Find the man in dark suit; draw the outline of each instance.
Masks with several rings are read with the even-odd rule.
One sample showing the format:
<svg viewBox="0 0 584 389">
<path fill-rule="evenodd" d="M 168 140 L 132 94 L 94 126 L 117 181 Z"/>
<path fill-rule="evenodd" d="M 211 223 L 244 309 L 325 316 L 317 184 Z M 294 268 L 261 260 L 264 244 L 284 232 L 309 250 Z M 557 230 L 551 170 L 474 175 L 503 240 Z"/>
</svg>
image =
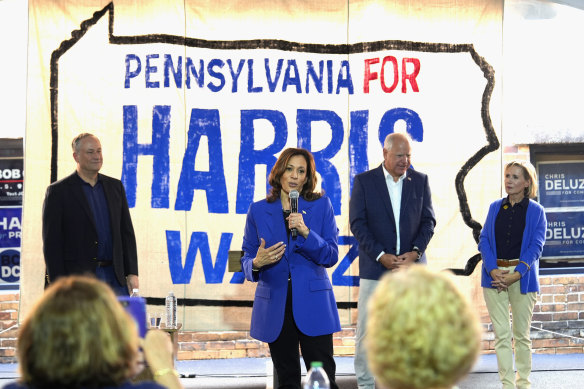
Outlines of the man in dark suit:
<svg viewBox="0 0 584 389">
<path fill-rule="evenodd" d="M 355 370 L 359 388 L 374 389 L 375 381 L 367 365 L 364 340 L 367 318 L 367 303 L 380 278 L 385 272 L 395 270 L 416 262 L 426 263 L 425 250 L 432 236 L 436 222 L 432 206 L 430 190 L 427 176 L 410 168 L 411 162 L 411 148 L 409 139 L 405 134 L 393 133 L 386 137 L 383 150 L 384 162 L 379 167 L 360 174 L 355 177 L 350 203 L 349 214 L 351 230 L 359 244 L 359 270 L 360 280 L 355 358 Z"/>
<path fill-rule="evenodd" d="M 74 274 L 91 273 L 110 285 L 118 295 L 128 295 L 130 290 L 139 287 L 136 241 L 124 187 L 120 180 L 99 173 L 103 163 L 102 150 L 99 139 L 92 134 L 83 133 L 74 138 L 72 143 L 73 157 L 77 163 L 76 172 L 50 185 L 47 189 L 44 202 L 42 219 L 43 249 L 47 272 L 47 282 L 52 282 L 59 277 Z"/>
</svg>

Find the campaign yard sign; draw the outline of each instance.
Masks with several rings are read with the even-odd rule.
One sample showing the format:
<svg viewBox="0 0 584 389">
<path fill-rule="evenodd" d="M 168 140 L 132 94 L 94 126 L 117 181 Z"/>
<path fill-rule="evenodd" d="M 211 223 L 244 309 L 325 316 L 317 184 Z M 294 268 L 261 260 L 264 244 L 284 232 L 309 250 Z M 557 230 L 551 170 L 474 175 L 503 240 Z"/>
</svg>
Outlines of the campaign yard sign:
<svg viewBox="0 0 584 389">
<path fill-rule="evenodd" d="M 24 180 L 23 167 L 23 158 L 0 158 L 0 207 L 7 206 L 21 206 L 23 197 L 23 184 Z"/>
<path fill-rule="evenodd" d="M 539 201 L 545 208 L 548 225 L 546 233 L 546 241 L 542 255 L 543 259 L 558 260 L 565 260 L 584 257 L 584 161 L 542 161 L 537 164 L 539 179 Z"/>
<path fill-rule="evenodd" d="M 562 209 L 565 211 L 575 211 L 584 212 L 584 161 L 543 161 L 536 164 L 539 174 L 539 201 L 545 207 L 547 211 Z"/>
<path fill-rule="evenodd" d="M 543 259 L 561 259 L 580 258 L 584 257 L 584 212 L 546 212 L 547 222 L 546 241 L 542 256 Z"/>
</svg>

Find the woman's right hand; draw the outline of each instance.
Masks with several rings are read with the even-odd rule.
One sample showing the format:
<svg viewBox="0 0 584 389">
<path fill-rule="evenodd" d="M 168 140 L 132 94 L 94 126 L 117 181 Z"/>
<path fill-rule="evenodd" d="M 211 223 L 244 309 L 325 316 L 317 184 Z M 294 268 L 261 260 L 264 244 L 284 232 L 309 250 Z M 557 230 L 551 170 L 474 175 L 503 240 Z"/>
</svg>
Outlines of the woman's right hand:
<svg viewBox="0 0 584 389">
<path fill-rule="evenodd" d="M 491 270 L 490 274 L 493 280 L 492 282 L 492 286 L 496 288 L 499 292 L 507 289 L 508 285 L 506 284 L 503 276 L 509 273 L 509 270 L 503 270 L 498 268 Z"/>
<path fill-rule="evenodd" d="M 268 248 L 265 248 L 265 240 L 262 238 L 260 238 L 260 245 L 257 252 L 256 256 L 253 260 L 253 269 L 258 270 L 264 266 L 272 264 L 279 261 L 282 257 L 285 251 L 286 246 L 283 242 L 279 242 Z"/>
</svg>

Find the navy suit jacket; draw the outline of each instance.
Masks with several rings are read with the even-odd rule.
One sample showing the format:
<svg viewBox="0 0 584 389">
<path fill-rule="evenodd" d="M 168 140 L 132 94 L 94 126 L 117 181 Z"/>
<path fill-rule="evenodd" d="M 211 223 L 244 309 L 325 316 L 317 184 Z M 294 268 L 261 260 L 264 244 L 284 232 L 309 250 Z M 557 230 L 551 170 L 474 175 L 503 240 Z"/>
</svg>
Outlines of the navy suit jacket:
<svg viewBox="0 0 584 389">
<path fill-rule="evenodd" d="M 359 278 L 378 280 L 387 269 L 375 259 L 382 252 L 397 255 L 411 251 L 415 245 L 424 253 L 433 234 L 436 222 L 432 206 L 430 189 L 427 176 L 410 168 L 407 172 L 403 182 L 400 217 L 400 253 L 396 253 L 397 243 L 396 224 L 382 165 L 376 168 L 355 176 L 349 208 L 349 215 L 351 231 L 359 243 Z M 426 263 L 425 253 L 418 262 Z"/>
<path fill-rule="evenodd" d="M 248 281 L 257 282 L 249 335 L 268 344 L 276 340 L 281 331 L 284 319 L 289 273 L 292 281 L 292 307 L 295 323 L 301 332 L 310 336 L 317 336 L 334 333 L 341 330 L 337 307 L 331 283 L 326 269 L 336 264 L 338 260 L 338 229 L 336 225 L 333 208 L 327 196 L 313 201 L 306 201 L 300 196 L 298 209 L 302 214 L 305 224 L 310 230 L 307 239 L 298 234 L 297 239 L 288 238 L 281 202 L 277 200 L 271 203 L 264 200 L 253 203 L 250 207 L 247 216 L 242 248 L 245 253 L 241 260 L 243 273 Z M 258 271 L 252 271 L 253 260 L 256 256 L 260 243 L 260 238 L 264 238 L 266 248 L 280 242 L 287 243 L 286 251 L 282 258 L 274 264 L 262 268 Z"/>
<path fill-rule="evenodd" d="M 84 193 L 81 180 L 75 171 L 74 173 L 50 185 L 47 189 L 43 206 L 42 219 L 43 251 L 49 278 L 51 282 L 59 277 L 74 274 L 95 273 L 98 247 L 98 236 L 92 211 Z M 111 225 L 113 252 L 113 260 L 116 276 L 121 285 L 126 285 L 125 277 L 129 274 L 138 275 L 137 251 L 134 231 L 129 211 L 125 190 L 121 181 L 114 178 L 99 174 L 108 206 Z"/>
</svg>

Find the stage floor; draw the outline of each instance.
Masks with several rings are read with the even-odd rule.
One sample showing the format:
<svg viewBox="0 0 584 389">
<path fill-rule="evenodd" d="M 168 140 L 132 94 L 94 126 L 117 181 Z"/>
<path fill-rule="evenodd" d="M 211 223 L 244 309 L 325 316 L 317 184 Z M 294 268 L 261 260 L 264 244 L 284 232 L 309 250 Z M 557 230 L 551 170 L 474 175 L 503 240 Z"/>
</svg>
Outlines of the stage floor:
<svg viewBox="0 0 584 389">
<path fill-rule="evenodd" d="M 271 381 L 271 361 L 267 358 L 245 358 L 241 359 L 232 359 L 181 361 L 177 361 L 177 369 L 182 376 L 181 381 L 186 389 L 204 388 L 209 389 L 243 388 L 254 389 L 265 389 Z M 533 389 L 580 389 L 584 387 L 584 354 L 563 354 L 559 355 L 533 354 L 532 385 Z M 499 389 L 500 385 L 497 374 L 496 360 L 495 355 L 482 355 L 477 362 L 472 371 L 463 381 L 458 384 L 458 389 Z M 341 389 L 357 388 L 353 364 L 353 357 L 337 357 L 337 383 Z M 0 364 L 0 387 L 18 378 L 18 364 Z"/>
</svg>

